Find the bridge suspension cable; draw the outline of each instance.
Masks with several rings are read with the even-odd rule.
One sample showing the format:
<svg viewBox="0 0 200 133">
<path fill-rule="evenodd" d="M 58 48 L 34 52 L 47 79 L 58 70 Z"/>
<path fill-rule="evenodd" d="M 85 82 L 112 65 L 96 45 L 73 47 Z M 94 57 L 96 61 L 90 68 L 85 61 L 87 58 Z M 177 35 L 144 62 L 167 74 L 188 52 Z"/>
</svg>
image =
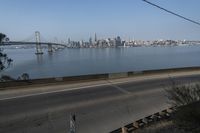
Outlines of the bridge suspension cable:
<svg viewBox="0 0 200 133">
<path fill-rule="evenodd" d="M 23 40 L 20 40 L 20 42 L 30 42 L 35 41 L 35 34 L 34 33 L 32 34 Z"/>
<path fill-rule="evenodd" d="M 48 44 L 49 40 L 48 42 L 47 39 L 40 34 L 41 43 L 42 42 L 47 42 Z"/>
</svg>

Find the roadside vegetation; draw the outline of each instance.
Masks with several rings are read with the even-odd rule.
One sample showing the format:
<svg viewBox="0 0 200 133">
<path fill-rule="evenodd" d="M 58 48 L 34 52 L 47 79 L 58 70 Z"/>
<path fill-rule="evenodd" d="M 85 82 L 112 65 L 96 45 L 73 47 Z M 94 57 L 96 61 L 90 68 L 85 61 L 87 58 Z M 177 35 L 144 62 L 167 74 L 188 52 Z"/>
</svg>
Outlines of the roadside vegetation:
<svg viewBox="0 0 200 133">
<path fill-rule="evenodd" d="M 10 58 L 8 58 L 7 54 L 2 51 L 4 50 L 0 47 L 0 74 L 1 74 L 2 71 L 9 67 L 11 63 L 13 60 Z M 9 41 L 9 39 L 5 34 L 1 33 L 0 34 L 0 45 L 1 47 L 2 42 Z M 4 81 L 13 80 L 11 77 L 3 75 L 0 75 L 0 81 Z"/>
<path fill-rule="evenodd" d="M 3 49 L 1 47 L 0 50 L 0 72 L 7 68 L 10 64 L 12 61 L 12 59 L 8 58 L 7 54 L 3 53 Z M 1 46 L 2 42 L 7 41 L 9 41 L 9 39 L 5 34 L 1 33 L 0 34 L 0 44 Z"/>
<path fill-rule="evenodd" d="M 172 120 L 168 121 L 170 120 L 166 120 L 166 121 L 159 122 L 155 124 L 145 128 L 141 129 L 140 129 L 133 133 L 190 133 L 192 132 L 187 132 L 182 129 L 176 127 L 178 126 L 174 125 Z"/>
<path fill-rule="evenodd" d="M 177 107 L 177 109 L 169 120 L 165 120 L 160 122 L 158 122 L 148 127 L 142 129 L 138 129 L 136 133 L 200 133 L 200 84 L 195 84 L 180 86 L 176 86 L 174 82 L 171 88 L 166 90 L 167 94 L 168 97 L 172 105 Z"/>
<path fill-rule="evenodd" d="M 7 68 L 9 68 L 9 67 L 13 61 L 11 58 L 8 58 L 7 54 L 2 51 L 4 50 L 0 47 L 0 82 L 5 81 L 11 81 L 16 80 L 16 79 L 13 78 L 7 75 L 1 75 L 1 72 Z M 0 46 L 1 46 L 3 42 L 5 42 L 9 41 L 9 39 L 5 34 L 1 33 L 0 34 Z M 23 73 L 22 75 L 18 77 L 17 80 L 24 80 L 29 80 L 30 79 L 28 74 L 27 73 Z"/>
<path fill-rule="evenodd" d="M 198 133 L 200 133 L 200 92 L 200 84 L 191 84 L 193 85 L 177 86 L 173 85 L 172 89 L 167 90 L 169 99 L 172 103 L 173 105 L 177 106 L 177 110 L 174 115 L 172 120 L 174 125 L 178 127 L 180 129 L 182 129 L 187 132 Z"/>
</svg>

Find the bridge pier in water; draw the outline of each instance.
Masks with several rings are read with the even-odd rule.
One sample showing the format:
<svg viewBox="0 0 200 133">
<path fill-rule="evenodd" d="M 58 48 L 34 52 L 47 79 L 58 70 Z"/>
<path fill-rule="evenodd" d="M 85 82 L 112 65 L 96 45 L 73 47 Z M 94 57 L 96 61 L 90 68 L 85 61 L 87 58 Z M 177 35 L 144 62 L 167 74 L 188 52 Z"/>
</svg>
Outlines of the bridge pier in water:
<svg viewBox="0 0 200 133">
<path fill-rule="evenodd" d="M 38 31 L 35 32 L 36 44 L 36 53 L 34 54 L 43 54 L 41 45 L 40 40 L 40 32 Z"/>
<path fill-rule="evenodd" d="M 52 44 L 48 44 L 48 52 L 53 52 L 53 48 Z"/>
</svg>

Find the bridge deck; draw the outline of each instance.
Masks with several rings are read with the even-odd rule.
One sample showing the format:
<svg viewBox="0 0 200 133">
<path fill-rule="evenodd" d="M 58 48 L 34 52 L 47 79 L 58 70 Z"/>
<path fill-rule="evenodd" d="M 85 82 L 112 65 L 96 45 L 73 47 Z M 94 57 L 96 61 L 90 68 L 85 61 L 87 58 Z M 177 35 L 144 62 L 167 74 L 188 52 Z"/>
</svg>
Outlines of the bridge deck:
<svg viewBox="0 0 200 133">
<path fill-rule="evenodd" d="M 15 41 L 12 41 L 8 42 L 4 42 L 0 44 L 0 46 L 14 45 L 34 45 L 37 43 L 35 42 L 27 42 Z M 55 43 L 49 42 L 40 42 L 41 45 L 54 45 L 66 47 L 66 45 L 64 44 Z"/>
</svg>

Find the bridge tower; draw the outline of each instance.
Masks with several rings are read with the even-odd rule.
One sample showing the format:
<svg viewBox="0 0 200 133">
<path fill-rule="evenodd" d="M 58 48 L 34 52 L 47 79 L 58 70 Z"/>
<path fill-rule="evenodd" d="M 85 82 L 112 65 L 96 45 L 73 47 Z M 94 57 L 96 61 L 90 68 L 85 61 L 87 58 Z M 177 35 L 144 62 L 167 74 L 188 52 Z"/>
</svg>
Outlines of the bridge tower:
<svg viewBox="0 0 200 133">
<path fill-rule="evenodd" d="M 40 41 L 41 43 L 40 38 L 40 32 L 38 31 L 35 32 L 36 44 L 36 53 L 34 54 L 43 54 L 41 45 Z"/>
</svg>

